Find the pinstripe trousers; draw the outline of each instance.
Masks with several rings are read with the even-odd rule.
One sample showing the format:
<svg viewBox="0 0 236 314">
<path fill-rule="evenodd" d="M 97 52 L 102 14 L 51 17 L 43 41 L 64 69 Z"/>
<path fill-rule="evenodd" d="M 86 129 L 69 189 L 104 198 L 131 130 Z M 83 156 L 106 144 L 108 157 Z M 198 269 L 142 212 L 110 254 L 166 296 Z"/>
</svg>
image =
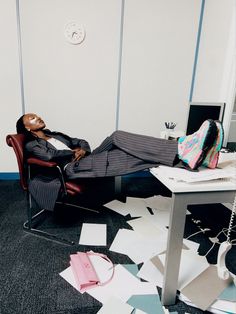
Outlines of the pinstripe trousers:
<svg viewBox="0 0 236 314">
<path fill-rule="evenodd" d="M 115 131 L 108 137 L 88 156 L 76 162 L 72 162 L 67 165 L 65 169 L 66 173 L 69 178 L 96 177 L 115 176 L 127 174 L 141 170 L 147 169 L 161 164 L 169 166 L 173 166 L 177 162 L 178 142 L 174 141 L 157 138 L 150 136 L 143 135 L 122 131 Z"/>
</svg>

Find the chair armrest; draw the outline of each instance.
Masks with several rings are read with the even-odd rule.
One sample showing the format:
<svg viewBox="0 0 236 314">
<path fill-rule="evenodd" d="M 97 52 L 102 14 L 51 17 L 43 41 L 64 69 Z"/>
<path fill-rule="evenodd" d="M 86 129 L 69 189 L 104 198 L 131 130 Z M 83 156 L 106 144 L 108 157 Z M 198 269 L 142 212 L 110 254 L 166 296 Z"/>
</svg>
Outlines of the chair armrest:
<svg viewBox="0 0 236 314">
<path fill-rule="evenodd" d="M 62 171 L 58 164 L 56 162 L 48 161 L 44 161 L 37 158 L 34 158 L 32 157 L 27 159 L 27 163 L 30 169 L 30 167 L 31 166 L 37 166 L 49 168 L 53 168 L 57 169 L 59 177 L 62 187 L 63 191 L 66 196 L 67 192 L 64 176 Z M 29 169 L 29 171 L 30 174 L 30 171 Z"/>
<path fill-rule="evenodd" d="M 58 166 L 56 162 L 45 161 L 35 158 L 28 158 L 27 161 L 28 164 L 31 165 L 35 165 L 44 167 L 48 167 L 53 168 L 51 167 L 56 167 Z"/>
<path fill-rule="evenodd" d="M 29 179 L 30 177 L 30 170 L 31 166 L 38 166 L 48 168 L 54 168 L 56 169 L 58 173 L 58 177 L 61 183 L 62 192 L 66 195 L 68 194 L 68 190 L 69 192 L 69 194 L 72 195 L 80 194 L 82 189 L 81 186 L 76 183 L 72 181 L 66 182 L 64 176 L 63 172 L 59 166 L 56 162 L 46 161 L 41 160 L 37 158 L 29 157 L 27 160 L 29 175 Z"/>
</svg>

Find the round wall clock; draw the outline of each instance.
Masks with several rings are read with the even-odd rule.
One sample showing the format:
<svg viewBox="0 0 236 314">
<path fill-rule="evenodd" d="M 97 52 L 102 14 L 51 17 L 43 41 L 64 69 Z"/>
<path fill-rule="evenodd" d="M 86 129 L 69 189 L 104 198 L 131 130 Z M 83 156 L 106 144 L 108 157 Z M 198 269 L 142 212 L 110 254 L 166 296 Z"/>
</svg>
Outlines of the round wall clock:
<svg viewBox="0 0 236 314">
<path fill-rule="evenodd" d="M 82 43 L 85 38 L 85 31 L 84 27 L 75 22 L 70 22 L 66 24 L 64 30 L 64 34 L 67 41 L 72 44 L 78 44 Z"/>
</svg>

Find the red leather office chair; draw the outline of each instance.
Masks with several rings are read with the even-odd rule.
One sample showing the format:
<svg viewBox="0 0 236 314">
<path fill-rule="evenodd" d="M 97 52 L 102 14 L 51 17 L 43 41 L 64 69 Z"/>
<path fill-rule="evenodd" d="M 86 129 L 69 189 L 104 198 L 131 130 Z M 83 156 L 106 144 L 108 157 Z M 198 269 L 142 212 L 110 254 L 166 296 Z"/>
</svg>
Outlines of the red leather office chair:
<svg viewBox="0 0 236 314">
<path fill-rule="evenodd" d="M 30 178 L 31 168 L 32 166 L 52 168 L 56 169 L 59 178 L 61 182 L 61 187 L 63 196 L 68 196 L 66 195 L 74 196 L 82 193 L 84 187 L 75 182 L 65 180 L 62 172 L 59 166 L 54 162 L 48 162 L 40 160 L 36 158 L 29 158 L 25 161 L 24 154 L 24 150 L 25 136 L 22 134 L 10 134 L 12 135 L 7 135 L 6 140 L 8 146 L 12 147 L 15 153 L 17 161 L 19 171 L 20 179 L 20 184 L 23 190 L 27 192 L 27 198 L 28 204 L 27 213 L 28 219 L 23 225 L 23 229 L 28 232 L 59 242 L 72 245 L 74 244 L 74 242 L 61 238 L 56 235 L 48 233 L 44 231 L 34 228 L 33 222 L 47 211 L 46 209 L 43 209 L 36 214 L 32 216 L 32 197 L 29 191 L 28 186 L 28 181 Z M 62 203 L 66 205 L 73 206 L 98 213 L 96 210 L 86 208 L 73 204 L 69 204 L 65 202 L 56 202 L 58 203 Z"/>
</svg>

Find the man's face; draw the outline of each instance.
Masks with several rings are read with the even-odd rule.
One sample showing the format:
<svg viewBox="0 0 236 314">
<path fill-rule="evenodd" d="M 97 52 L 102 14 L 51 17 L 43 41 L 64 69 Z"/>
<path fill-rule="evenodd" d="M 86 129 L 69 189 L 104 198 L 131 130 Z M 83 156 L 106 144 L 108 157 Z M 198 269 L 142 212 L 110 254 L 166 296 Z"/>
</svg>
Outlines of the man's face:
<svg viewBox="0 0 236 314">
<path fill-rule="evenodd" d="M 29 131 L 37 131 L 42 129 L 46 126 L 44 122 L 40 117 L 35 114 L 31 113 L 27 113 L 29 114 L 25 114 L 23 118 L 23 122 L 25 126 L 25 128 Z"/>
</svg>

